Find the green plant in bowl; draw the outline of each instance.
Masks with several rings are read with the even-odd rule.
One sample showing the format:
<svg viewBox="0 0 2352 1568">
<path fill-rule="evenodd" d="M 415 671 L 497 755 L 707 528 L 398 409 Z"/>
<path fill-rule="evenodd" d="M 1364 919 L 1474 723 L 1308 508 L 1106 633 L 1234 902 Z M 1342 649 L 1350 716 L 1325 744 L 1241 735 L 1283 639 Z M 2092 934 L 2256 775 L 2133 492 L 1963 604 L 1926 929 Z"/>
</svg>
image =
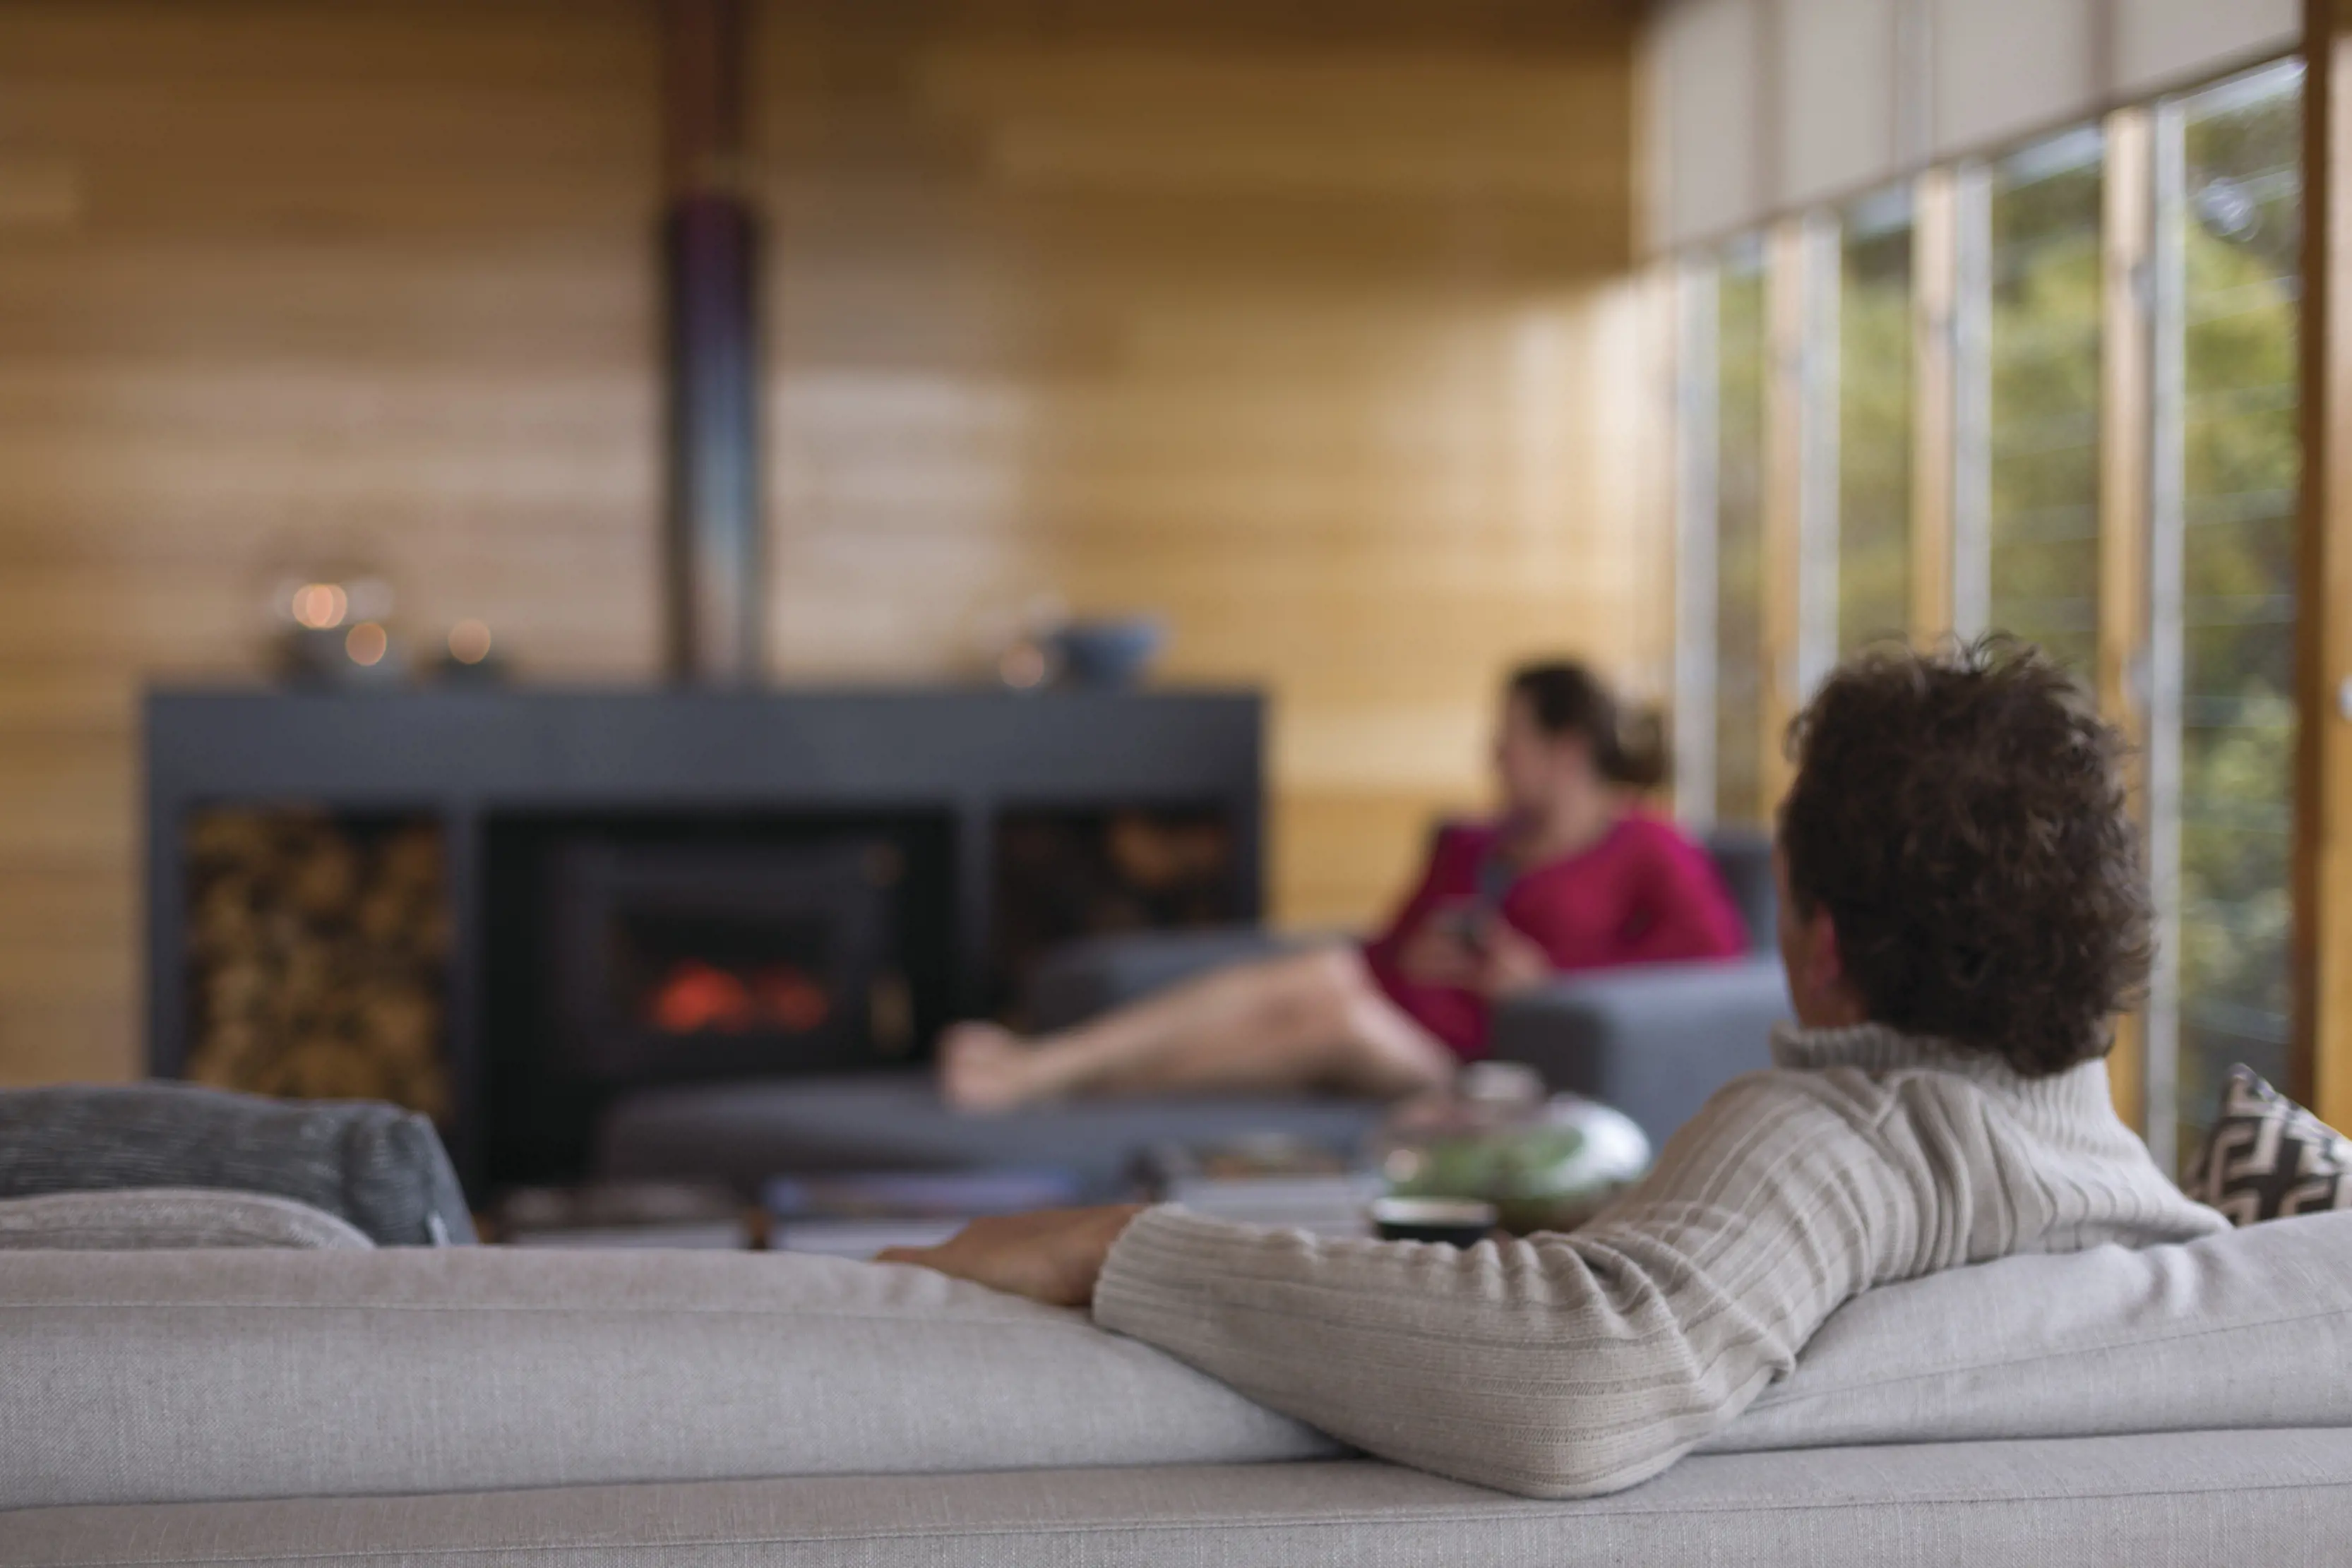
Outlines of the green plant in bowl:
<svg viewBox="0 0 2352 1568">
<path fill-rule="evenodd" d="M 1392 1196 L 1477 1199 L 1496 1205 L 1501 1228 L 1517 1233 L 1570 1229 L 1589 1219 L 1623 1186 L 1639 1178 L 1649 1164 L 1648 1141 L 1630 1120 L 1602 1105 L 1565 1096 L 1547 1103 L 1531 1118 L 1509 1125 L 1431 1130 L 1391 1149 L 1381 1166 Z"/>
</svg>

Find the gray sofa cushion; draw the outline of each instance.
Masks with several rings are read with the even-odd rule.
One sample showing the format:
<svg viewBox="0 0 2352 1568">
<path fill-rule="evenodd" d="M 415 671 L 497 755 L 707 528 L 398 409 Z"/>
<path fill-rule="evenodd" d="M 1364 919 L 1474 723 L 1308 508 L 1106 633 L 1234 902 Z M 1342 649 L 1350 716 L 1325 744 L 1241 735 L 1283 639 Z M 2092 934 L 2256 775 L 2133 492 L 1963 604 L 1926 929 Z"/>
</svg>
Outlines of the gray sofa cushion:
<svg viewBox="0 0 2352 1568">
<path fill-rule="evenodd" d="M 483 1490 L 772 1476 L 1261 1460 L 1330 1454 L 1328 1441 L 1139 1343 L 1097 1331 L 1087 1320 L 913 1270 L 783 1255 L 460 1249 L 439 1251 L 16 1254 L 0 1278 L 0 1431 L 32 1436 L 0 1470 L 0 1507 Z M 1818 1335 L 1789 1384 L 1717 1439 L 1717 1449 L 2262 1427 L 2352 1427 L 2352 1385 L 2339 1375 L 2352 1297 L 2352 1214 L 2290 1221 L 2136 1254 L 2116 1249 L 1984 1265 L 1860 1298 Z"/>
<path fill-rule="evenodd" d="M 71 1085 L 0 1092 L 0 1198 L 129 1187 L 206 1187 L 271 1194 L 315 1207 L 350 1222 L 380 1245 L 429 1245 L 474 1239 L 471 1219 L 448 1157 L 428 1120 L 393 1105 L 367 1102 L 286 1102 L 170 1082 L 127 1085 Z"/>
<path fill-rule="evenodd" d="M 2027 1568 L 2111 1564 L 2149 1568 L 2336 1562 L 2352 1532 L 2352 1430 L 2286 1431 L 1909 1447 L 1688 1458 L 1658 1479 L 1615 1496 L 1569 1502 L 1534 1502 L 1367 1461 L 974 1474 L 923 1478 L 835 1477 L 404 1497 L 29 1511 L 0 1522 L 0 1565 L 243 1564 L 336 1561 L 441 1568 L 524 1563 L 553 1568 L 895 1568 L 910 1563 L 992 1568 L 1139 1568 L 1153 1564 L 1246 1568 L 1424 1563 L 1524 1568 L 1885 1565 L 1888 1568 Z"/>
<path fill-rule="evenodd" d="M 9 1435 L 0 1507 L 462 1490 L 756 1476 L 1275 1459 L 1334 1453 L 1333 1444 L 1147 1346 L 1096 1330 L 1087 1319 L 916 1270 L 784 1254 L 464 1249 L 341 1252 L 16 1253 L 0 1276 L 0 1431 Z"/>
<path fill-rule="evenodd" d="M 310 1206 L 267 1195 L 204 1189 L 131 1188 L 108 1191 L 63 1193 L 0 1201 L 0 1249 L 116 1250 L 253 1247 L 364 1250 L 373 1247 L 367 1237 L 345 1221 Z"/>
<path fill-rule="evenodd" d="M 2080 1254 L 2012 1257 L 1864 1293 L 1833 1314 L 1804 1349 L 1795 1371 L 1705 1448 L 1720 1451 L 1940 1438 L 1976 1439 L 2097 1435 L 2195 1428 L 2352 1426 L 2352 1211 L 2275 1221 L 2179 1245 L 2132 1250 L 2108 1245 Z"/>
<path fill-rule="evenodd" d="M 1535 1066 L 1551 1088 L 1575 1092 L 1623 1111 L 1659 1145 L 1731 1079 L 1770 1066 L 1769 1032 L 1790 1015 L 1785 979 L 1778 960 L 1748 959 L 1635 967 L 1558 979 L 1503 1001 L 1494 1011 L 1489 1047 L 1496 1058 Z"/>
</svg>

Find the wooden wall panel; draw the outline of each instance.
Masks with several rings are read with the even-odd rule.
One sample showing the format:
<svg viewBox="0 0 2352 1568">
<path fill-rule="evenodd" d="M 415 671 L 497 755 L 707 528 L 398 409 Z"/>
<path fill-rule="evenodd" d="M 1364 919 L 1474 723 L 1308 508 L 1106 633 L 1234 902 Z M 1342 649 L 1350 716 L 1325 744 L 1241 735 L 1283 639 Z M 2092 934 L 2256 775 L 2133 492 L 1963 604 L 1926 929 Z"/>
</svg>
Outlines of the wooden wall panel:
<svg viewBox="0 0 2352 1568">
<path fill-rule="evenodd" d="M 1265 683 L 1275 694 L 1276 911 L 1294 925 L 1360 923 L 1392 898 L 1432 813 L 1478 800 L 1493 685 L 1516 657 L 1565 649 L 1663 691 L 1667 643 L 1653 614 L 1665 531 L 1645 528 L 1641 426 L 1656 409 L 1636 289 L 1620 280 L 1630 251 L 1630 43 L 1622 22 L 1597 9 L 1534 37 L 1488 35 L 1472 7 L 1452 37 L 1384 31 L 1373 6 L 1348 28 L 1268 27 L 1259 7 L 1205 4 L 1148 25 L 1111 5 L 1057 7 L 1051 26 L 996 12 L 776 0 L 759 13 L 755 158 L 773 225 L 769 277 L 772 656 L 780 674 L 888 675 L 973 668 L 1024 601 L 1051 593 L 1082 612 L 1159 611 L 1172 623 L 1170 678 Z"/>
<path fill-rule="evenodd" d="M 322 6 L 294 0 L 23 0 L 0 5 L 0 1082 L 137 1072 L 135 695 L 149 679 L 250 673 L 259 666 L 269 583 L 286 567 L 347 555 L 377 565 L 401 590 L 401 628 L 430 643 L 451 621 L 479 614 L 532 673 L 632 677 L 654 669 L 657 414 L 649 224 L 655 200 L 655 64 L 649 13 L 636 3 L 426 0 Z"/>
<path fill-rule="evenodd" d="M 1064 0 L 771 1 L 758 10 L 751 179 L 772 216 L 767 300 L 772 665 L 781 678 L 967 674 L 1021 602 L 1051 591 L 1082 612 L 1158 609 L 1174 624 L 1167 675 L 1272 687 L 1276 910 L 1297 925 L 1360 924 L 1393 898 L 1433 814 L 1477 801 L 1494 682 L 1515 657 L 1556 649 L 1590 655 L 1653 696 L 1666 688 L 1665 529 L 1650 526 L 1664 392 L 1630 283 L 1630 6 L 1510 1 Z M 649 0 L 0 0 L 0 1082 L 137 1071 L 135 695 L 146 681 L 256 672 L 269 582 L 287 566 L 354 554 L 395 578 L 411 634 L 481 614 L 528 675 L 630 680 L 656 669 L 660 416 L 655 287 L 658 55 Z"/>
<path fill-rule="evenodd" d="M 2145 835 L 2150 827 L 2148 676 L 2151 601 L 2150 523 L 2152 325 L 2148 312 L 2155 231 L 2152 123 L 2147 108 L 2126 108 L 2106 115 L 2102 226 L 2101 357 L 2096 690 L 2101 711 L 2126 737 L 2131 805 Z M 2121 1018 L 2107 1061 L 2112 1099 L 2120 1118 L 2145 1136 L 2148 1134 L 2149 1010 L 2145 1006 Z"/>
</svg>

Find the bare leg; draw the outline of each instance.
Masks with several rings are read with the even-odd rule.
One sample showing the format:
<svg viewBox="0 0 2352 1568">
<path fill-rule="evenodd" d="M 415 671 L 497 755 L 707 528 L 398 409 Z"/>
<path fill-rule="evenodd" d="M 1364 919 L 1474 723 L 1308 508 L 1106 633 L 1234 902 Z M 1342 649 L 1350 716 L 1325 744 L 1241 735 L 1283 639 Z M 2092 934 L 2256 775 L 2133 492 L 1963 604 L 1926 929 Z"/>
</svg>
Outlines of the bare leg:
<svg viewBox="0 0 2352 1568">
<path fill-rule="evenodd" d="M 965 1023 L 948 1030 L 940 1045 L 941 1090 L 951 1102 L 970 1109 L 998 1109 L 1055 1096 L 1213 1092 L 1274 1093 L 1318 1089 L 1396 1098 L 1441 1085 L 1450 1079 L 1454 1061 L 1449 1051 L 1379 990 L 1357 949 L 1334 947 L 1222 969 L 1177 986 L 1067 1031 L 1028 1043 L 992 1024 Z"/>
</svg>

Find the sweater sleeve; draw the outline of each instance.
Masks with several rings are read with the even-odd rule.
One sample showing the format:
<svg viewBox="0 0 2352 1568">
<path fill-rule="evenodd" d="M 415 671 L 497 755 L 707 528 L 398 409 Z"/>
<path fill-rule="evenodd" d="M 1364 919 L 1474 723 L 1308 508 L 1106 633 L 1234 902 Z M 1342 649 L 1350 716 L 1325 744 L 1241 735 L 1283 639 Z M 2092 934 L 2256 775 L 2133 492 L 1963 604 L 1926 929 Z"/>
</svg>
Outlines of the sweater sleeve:
<svg viewBox="0 0 2352 1568">
<path fill-rule="evenodd" d="M 1403 945 L 1448 897 L 1454 883 L 1461 880 L 1461 863 L 1474 852 L 1466 848 L 1470 839 L 1461 828 L 1447 828 L 1438 834 L 1413 889 L 1382 929 L 1366 944 L 1366 955 L 1376 966 L 1393 971 Z"/>
<path fill-rule="evenodd" d="M 1629 943 L 1626 961 L 1643 963 L 1738 956 L 1748 949 L 1745 925 L 1706 852 L 1669 828 L 1661 831 L 1666 836 L 1651 849 L 1637 908 L 1641 925 Z"/>
<path fill-rule="evenodd" d="M 1146 1211 L 1117 1242 L 1097 1289 L 1097 1322 L 1162 1348 L 1264 1404 L 1381 1458 L 1524 1495 L 1574 1498 L 1615 1490 L 1652 1476 L 1731 1420 L 1792 1361 L 1826 1315 L 1869 1283 L 1884 1237 L 1915 1231 L 1916 1190 L 1876 1168 L 1871 1145 L 1830 1104 L 1765 1072 L 1730 1085 L 1668 1144 L 1653 1176 L 1593 1224 L 1576 1232 L 1471 1247 L 1320 1239 L 1216 1221 L 1171 1207 Z"/>
</svg>

